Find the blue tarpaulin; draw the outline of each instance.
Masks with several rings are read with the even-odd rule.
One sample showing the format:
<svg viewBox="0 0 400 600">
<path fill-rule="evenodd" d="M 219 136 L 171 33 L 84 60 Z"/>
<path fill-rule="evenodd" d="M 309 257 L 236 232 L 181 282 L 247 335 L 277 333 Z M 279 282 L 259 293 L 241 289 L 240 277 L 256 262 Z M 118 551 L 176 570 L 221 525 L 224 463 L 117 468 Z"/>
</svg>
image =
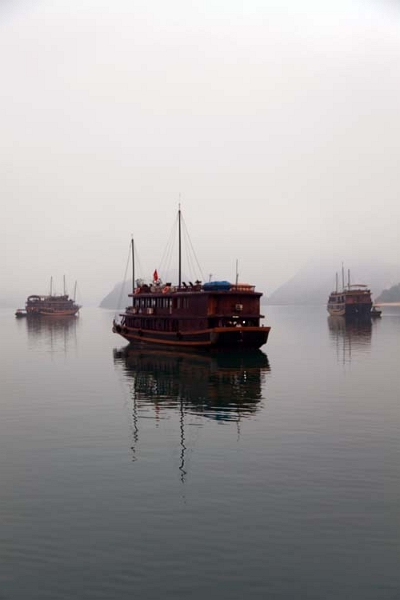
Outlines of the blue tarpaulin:
<svg viewBox="0 0 400 600">
<path fill-rule="evenodd" d="M 204 290 L 217 291 L 229 291 L 231 287 L 231 283 L 227 281 L 212 281 L 214 282 L 209 282 L 204 284 L 203 287 Z"/>
</svg>

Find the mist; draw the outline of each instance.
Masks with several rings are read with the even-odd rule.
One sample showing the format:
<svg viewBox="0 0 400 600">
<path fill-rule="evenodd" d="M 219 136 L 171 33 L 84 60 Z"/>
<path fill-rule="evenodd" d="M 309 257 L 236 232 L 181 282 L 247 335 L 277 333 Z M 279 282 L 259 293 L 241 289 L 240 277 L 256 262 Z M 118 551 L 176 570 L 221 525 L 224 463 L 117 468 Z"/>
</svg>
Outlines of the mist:
<svg viewBox="0 0 400 600">
<path fill-rule="evenodd" d="M 400 212 L 398 167 L 400 86 L 399 81 L 400 22 L 398 6 L 392 2 L 296 2 L 206 0 L 199 4 L 177 0 L 167 3 L 159 1 L 39 0 L 30 2 L 6 2 L 0 7 L 1 127 L 1 192 L 3 211 L 1 226 L 1 297 L 22 298 L 34 293 L 47 293 L 51 275 L 60 292 L 65 274 L 71 293 L 77 279 L 84 304 L 97 304 L 123 276 L 131 234 L 149 278 L 159 265 L 180 203 L 202 271 L 218 279 L 234 279 L 237 260 L 241 278 L 269 294 L 310 261 L 344 262 L 399 263 L 399 216 Z"/>
</svg>

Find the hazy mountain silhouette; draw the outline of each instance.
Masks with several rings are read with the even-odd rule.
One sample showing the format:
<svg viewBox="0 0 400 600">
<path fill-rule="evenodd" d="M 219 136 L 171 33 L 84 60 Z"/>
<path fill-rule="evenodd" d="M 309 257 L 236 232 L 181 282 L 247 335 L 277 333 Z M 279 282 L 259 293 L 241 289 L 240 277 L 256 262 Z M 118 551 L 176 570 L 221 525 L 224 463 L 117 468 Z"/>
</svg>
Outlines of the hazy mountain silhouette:
<svg viewBox="0 0 400 600">
<path fill-rule="evenodd" d="M 400 302 L 400 283 L 397 284 L 388 289 L 384 289 L 382 292 L 376 300 L 377 303 L 396 302 Z"/>
<path fill-rule="evenodd" d="M 342 285 L 342 269 L 341 264 L 337 265 L 316 261 L 305 266 L 289 280 L 274 291 L 265 301 L 269 304 L 303 304 L 308 305 L 325 304 L 331 291 L 336 288 L 336 273 L 338 271 L 339 289 Z M 367 284 L 371 290 L 374 299 L 379 296 L 383 289 L 389 287 L 399 280 L 400 267 L 386 264 L 373 265 L 353 262 L 344 266 L 345 278 L 345 284 L 347 284 L 348 275 L 347 268 L 350 268 L 350 283 Z"/>
<path fill-rule="evenodd" d="M 114 309 L 121 309 L 130 304 L 130 298 L 128 298 L 128 294 L 132 292 L 132 280 L 117 283 L 114 287 L 102 300 L 99 305 L 101 308 Z"/>
</svg>

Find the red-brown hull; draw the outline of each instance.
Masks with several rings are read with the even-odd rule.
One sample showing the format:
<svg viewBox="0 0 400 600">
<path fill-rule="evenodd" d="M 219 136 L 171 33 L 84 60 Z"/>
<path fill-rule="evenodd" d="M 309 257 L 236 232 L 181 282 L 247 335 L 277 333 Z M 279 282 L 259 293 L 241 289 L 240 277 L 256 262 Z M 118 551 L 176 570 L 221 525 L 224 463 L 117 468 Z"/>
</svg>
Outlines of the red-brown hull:
<svg viewBox="0 0 400 600">
<path fill-rule="evenodd" d="M 42 310 L 38 312 L 38 315 L 42 316 L 51 317 L 63 317 L 74 316 L 78 313 L 79 309 L 80 308 L 68 311 L 48 311 Z"/>
<path fill-rule="evenodd" d="M 117 333 L 130 342 L 150 345 L 182 347 L 193 348 L 213 348 L 238 349 L 243 348 L 258 349 L 266 343 L 270 331 L 270 327 L 220 327 L 198 331 L 176 332 L 165 332 L 150 330 L 137 329 L 119 325 L 113 325 L 113 332 Z"/>
</svg>

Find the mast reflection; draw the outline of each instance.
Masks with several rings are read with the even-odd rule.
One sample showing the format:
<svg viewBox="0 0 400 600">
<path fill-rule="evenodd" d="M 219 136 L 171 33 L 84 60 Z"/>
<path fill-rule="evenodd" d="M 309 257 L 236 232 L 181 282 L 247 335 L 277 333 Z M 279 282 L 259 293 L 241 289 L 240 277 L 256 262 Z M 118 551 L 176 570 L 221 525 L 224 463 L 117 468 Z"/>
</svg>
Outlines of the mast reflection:
<svg viewBox="0 0 400 600">
<path fill-rule="evenodd" d="M 333 316 L 328 316 L 328 323 L 330 338 L 334 343 L 336 348 L 338 361 L 344 363 L 351 363 L 352 359 L 356 354 L 369 352 L 372 338 L 372 323 L 371 319 L 367 319 L 358 321 L 347 320 L 343 317 Z"/>
<path fill-rule="evenodd" d="M 80 317 L 72 316 L 67 317 L 33 317 L 25 319 L 30 345 L 36 349 L 41 348 L 52 353 L 62 352 L 66 355 L 71 346 L 77 347 L 77 329 Z"/>
<path fill-rule="evenodd" d="M 211 419 L 227 423 L 235 423 L 238 429 L 241 420 L 255 414 L 262 406 L 264 383 L 270 368 L 267 356 L 261 351 L 243 354 L 231 353 L 200 353 L 144 350 L 129 346 L 121 350 L 114 350 L 114 361 L 117 368 L 121 370 L 130 383 L 130 392 L 133 402 L 133 444 L 134 459 L 139 437 L 139 415 L 143 409 L 151 407 L 158 420 L 168 411 L 172 411 L 178 416 L 180 433 L 180 467 L 182 482 L 186 474 L 185 467 L 185 453 L 187 449 L 185 434 L 185 427 L 189 420 Z"/>
</svg>

